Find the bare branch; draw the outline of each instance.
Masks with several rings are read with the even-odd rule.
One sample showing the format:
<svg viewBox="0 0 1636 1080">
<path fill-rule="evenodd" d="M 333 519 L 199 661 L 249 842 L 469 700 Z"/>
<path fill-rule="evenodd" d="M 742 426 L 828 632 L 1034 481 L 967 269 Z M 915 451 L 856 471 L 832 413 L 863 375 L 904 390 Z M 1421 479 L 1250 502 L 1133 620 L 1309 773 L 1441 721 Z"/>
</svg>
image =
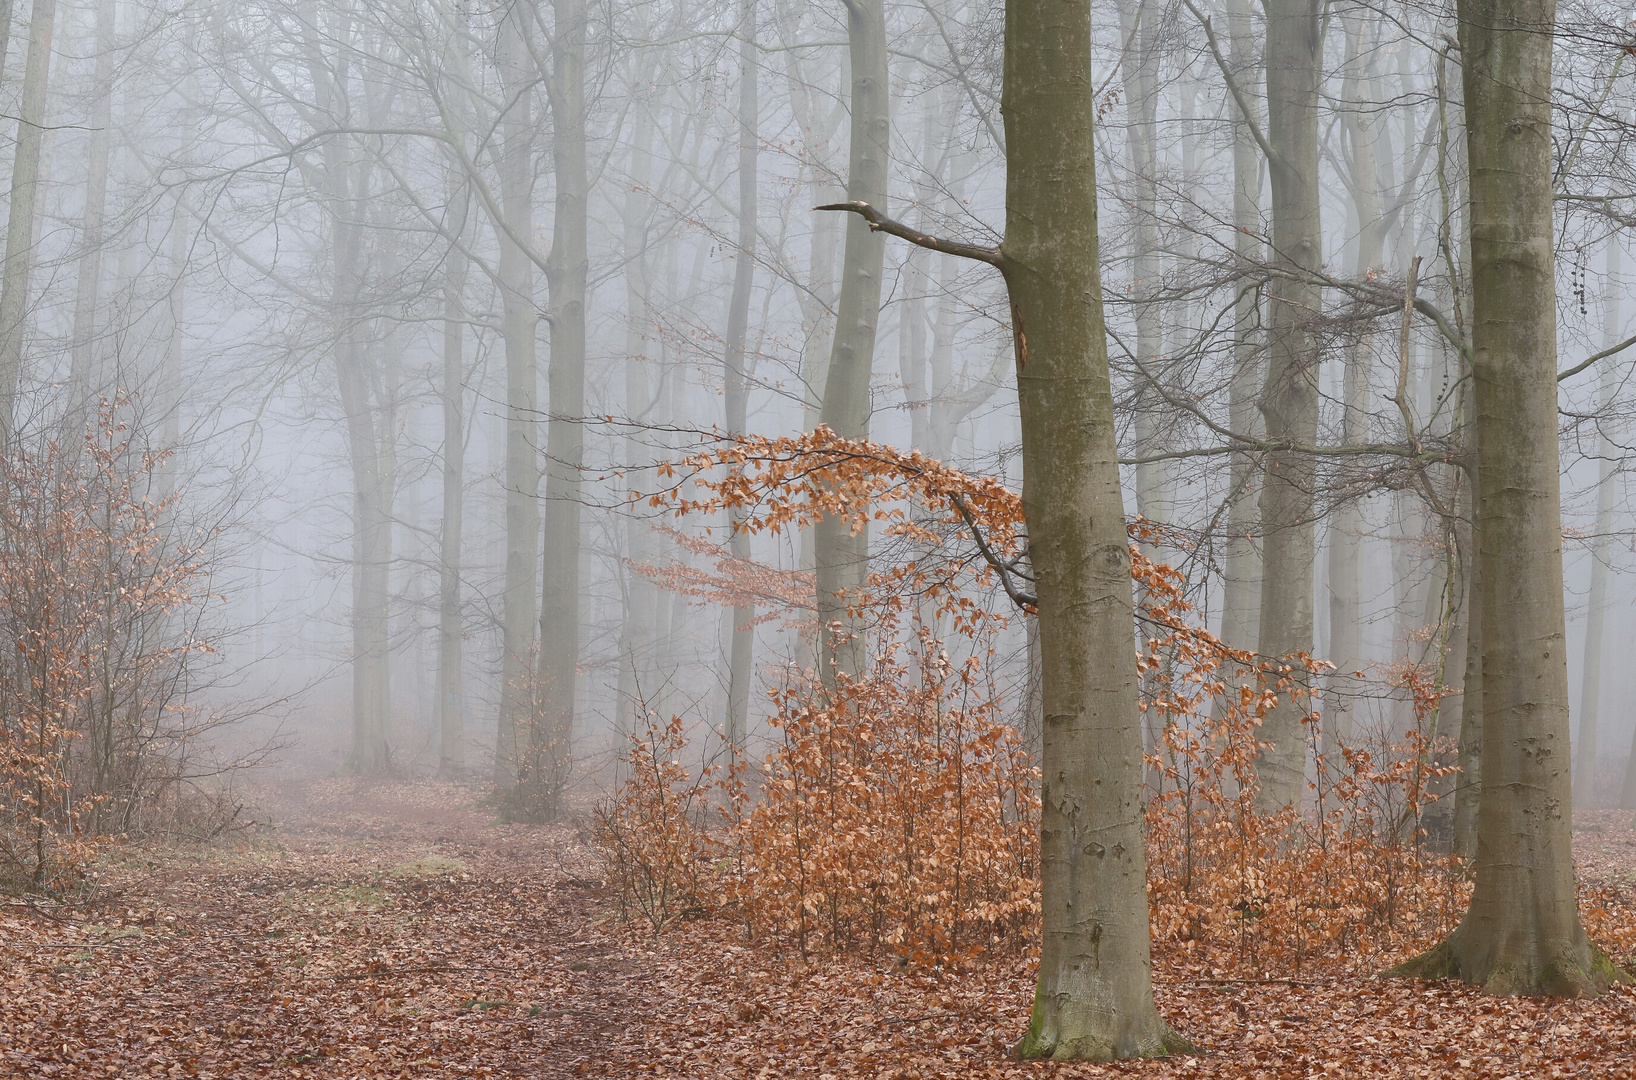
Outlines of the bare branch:
<svg viewBox="0 0 1636 1080">
<path fill-rule="evenodd" d="M 856 213 L 867 221 L 871 230 L 896 236 L 920 247 L 959 257 L 975 260 L 1003 269 L 1003 257 L 998 247 L 986 247 L 942 239 L 919 231 L 885 216 L 869 204 L 862 201 L 850 201 L 845 203 L 828 204 L 815 207 L 816 211 L 839 211 Z"/>
</svg>

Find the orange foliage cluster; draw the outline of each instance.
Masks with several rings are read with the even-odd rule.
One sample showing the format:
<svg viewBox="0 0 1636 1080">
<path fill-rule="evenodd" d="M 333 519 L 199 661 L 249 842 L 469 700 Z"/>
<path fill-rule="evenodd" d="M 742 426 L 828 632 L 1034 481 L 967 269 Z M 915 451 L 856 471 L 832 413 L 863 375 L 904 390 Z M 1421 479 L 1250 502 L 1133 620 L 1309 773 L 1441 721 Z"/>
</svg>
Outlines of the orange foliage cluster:
<svg viewBox="0 0 1636 1080">
<path fill-rule="evenodd" d="M 724 885 L 723 899 L 735 903 L 753 934 L 784 942 L 805 959 L 813 950 L 887 949 L 915 960 L 961 960 L 1000 945 L 1014 951 L 1027 944 L 1038 912 L 1038 800 L 1035 771 L 1014 730 L 1004 723 L 989 668 L 975 656 L 955 665 L 923 626 L 912 658 L 904 660 L 902 644 L 886 646 L 867 679 L 846 680 L 825 696 L 799 684 L 774 694 L 779 743 L 762 766 L 760 792 L 729 835 L 736 871 Z"/>
<path fill-rule="evenodd" d="M 709 837 L 706 815 L 668 815 L 687 835 L 653 842 L 664 866 L 720 861 L 715 883 L 699 877 L 696 896 L 704 906 L 734 907 L 753 934 L 788 943 L 796 952 L 884 947 L 918 959 L 963 961 L 1000 942 L 1010 951 L 1037 931 L 1037 800 L 1034 772 L 992 686 L 985 639 L 1005 623 L 983 601 L 997 582 L 1026 606 L 1026 533 L 1019 497 L 995 481 L 975 479 L 927 458 L 819 431 L 792 439 L 743 438 L 665 471 L 677 483 L 648 502 L 684 514 L 735 509 L 752 532 L 800 527 L 827 513 L 909 537 L 921 555 L 870 573 L 878 661 L 867 677 L 823 693 L 804 681 L 774 694 L 781 743 L 761 769 L 759 791 L 745 791 L 746 771 L 724 781 L 731 825 Z M 1257 806 L 1254 773 L 1259 719 L 1284 695 L 1300 699 L 1326 666 L 1302 655 L 1275 662 L 1230 649 L 1197 624 L 1177 573 L 1131 546 L 1143 646 L 1134 657 L 1157 735 L 1149 760 L 1149 884 L 1156 944 L 1175 948 L 1185 964 L 1219 975 L 1366 965 L 1447 931 L 1464 904 L 1455 866 L 1419 845 L 1418 823 L 1430 780 L 1444 772 L 1417 740 L 1373 754 L 1349 747 L 1340 762 L 1320 762 L 1312 805 L 1268 813 Z M 698 807 L 703 774 L 636 766 L 648 743 L 636 741 L 628 780 L 604 820 L 657 823 L 662 803 L 690 790 Z M 924 631 L 904 641 L 896 615 L 931 598 L 971 645 L 965 665 L 951 665 Z M 1435 709 L 1436 693 L 1416 684 L 1416 708 Z M 1306 718 L 1316 748 L 1319 717 Z M 683 497 L 683 479 L 705 496 Z M 664 730 L 680 741 L 680 720 Z M 1153 539 L 1138 522 L 1134 539 Z"/>
<path fill-rule="evenodd" d="M 151 794 L 151 784 L 165 776 L 144 753 L 158 737 L 162 706 L 147 694 L 171 672 L 178 657 L 202 644 L 159 634 L 155 621 L 189 603 L 191 580 L 199 570 L 188 552 L 170 547 L 165 519 L 170 499 L 150 497 L 163 456 L 136 450 L 115 415 L 124 399 L 104 408 L 79 445 L 65 451 L 49 441 L 35 450 L 19 442 L 0 461 L 0 885 L 50 891 L 69 884 L 89 851 L 87 833 L 114 831 L 125 823 L 133 800 Z"/>
</svg>

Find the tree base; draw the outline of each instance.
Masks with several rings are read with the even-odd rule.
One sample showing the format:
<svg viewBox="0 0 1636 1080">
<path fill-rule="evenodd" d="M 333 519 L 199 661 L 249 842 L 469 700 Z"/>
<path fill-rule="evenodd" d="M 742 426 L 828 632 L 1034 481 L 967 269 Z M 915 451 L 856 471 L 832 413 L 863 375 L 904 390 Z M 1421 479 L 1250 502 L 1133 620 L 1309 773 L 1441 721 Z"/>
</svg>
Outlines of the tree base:
<svg viewBox="0 0 1636 1080">
<path fill-rule="evenodd" d="M 1543 996 L 1573 998 L 1597 998 L 1612 985 L 1631 982 L 1631 977 L 1616 965 L 1602 950 L 1586 940 L 1580 947 L 1566 946 L 1548 953 L 1542 948 L 1534 957 L 1495 955 L 1493 950 L 1480 950 L 1467 943 L 1464 923 L 1450 937 L 1428 951 L 1381 973 L 1386 977 L 1432 980 L 1455 979 L 1483 987 L 1484 992 L 1496 996 Z"/>
<path fill-rule="evenodd" d="M 1173 1054 L 1195 1054 L 1199 1052 L 1193 1043 L 1167 1025 L 1150 1006 L 1150 1017 L 1128 1020 L 1119 1031 L 1099 1030 L 1064 1030 L 1077 1025 L 1067 1024 L 1057 1010 L 1044 1008 L 1037 990 L 1035 1004 L 1027 1034 L 1010 1048 L 1009 1056 L 1016 1060 L 1105 1061 L 1160 1058 Z"/>
</svg>

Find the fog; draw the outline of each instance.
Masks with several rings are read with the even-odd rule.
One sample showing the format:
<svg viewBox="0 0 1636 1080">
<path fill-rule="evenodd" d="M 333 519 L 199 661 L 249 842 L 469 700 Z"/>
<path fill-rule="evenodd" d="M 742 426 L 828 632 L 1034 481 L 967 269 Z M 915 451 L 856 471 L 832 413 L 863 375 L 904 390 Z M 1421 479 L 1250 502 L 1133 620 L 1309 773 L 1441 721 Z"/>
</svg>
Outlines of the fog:
<svg viewBox="0 0 1636 1080">
<path fill-rule="evenodd" d="M 173 449 L 155 498 L 176 492 L 167 527 L 203 569 L 191 587 L 202 651 L 179 694 L 228 722 L 208 733 L 220 765 L 253 760 L 313 772 L 461 776 L 506 790 L 542 744 L 569 805 L 585 805 L 612 784 L 624 738 L 650 715 L 681 717 L 702 739 L 764 747 L 772 692 L 812 665 L 825 571 L 814 530 L 734 532 L 735 510 L 676 513 L 645 498 L 691 480 L 660 468 L 742 436 L 793 437 L 822 425 L 1021 486 L 1016 326 L 993 267 L 883 237 L 876 274 L 855 215 L 813 208 L 860 197 L 857 170 L 881 172 L 888 215 L 922 232 L 993 246 L 1005 222 L 1000 5 L 917 0 L 885 9 L 885 95 L 855 69 L 845 4 L 405 0 L 177 3 L 124 0 L 0 0 L 0 194 L 7 206 L 0 382 L 11 440 L 73 443 L 99 407 L 141 447 Z M 1307 651 L 1337 664 L 1317 708 L 1348 717 L 1349 739 L 1459 735 L 1470 509 L 1464 462 L 1468 299 L 1463 122 L 1451 10 L 1358 3 L 1326 9 L 1318 101 L 1322 297 L 1317 336 L 1318 445 L 1312 559 L 1274 572 L 1311 581 Z M 1093 0 L 1101 264 L 1128 515 L 1163 526 L 1147 548 L 1181 572 L 1199 619 L 1237 646 L 1256 649 L 1255 610 L 1234 607 L 1260 579 L 1260 486 L 1274 182 L 1257 139 L 1267 116 L 1259 7 Z M 1575 740 L 1595 707 L 1595 802 L 1617 800 L 1635 730 L 1632 672 L 1616 658 L 1633 632 L 1629 410 L 1636 198 L 1636 82 L 1626 10 L 1571 2 L 1559 9 L 1553 124 L 1559 370 L 1608 354 L 1559 383 L 1568 654 Z M 983 656 L 1019 729 L 1035 730 L 1028 621 L 991 579 L 973 600 L 1008 621 Z M 917 557 L 916 541 L 879 524 L 833 550 L 882 570 Z M 1436 732 L 1405 703 L 1409 666 L 1443 690 Z M 854 147 L 849 120 L 860 85 L 886 107 L 865 148 Z"/>
</svg>

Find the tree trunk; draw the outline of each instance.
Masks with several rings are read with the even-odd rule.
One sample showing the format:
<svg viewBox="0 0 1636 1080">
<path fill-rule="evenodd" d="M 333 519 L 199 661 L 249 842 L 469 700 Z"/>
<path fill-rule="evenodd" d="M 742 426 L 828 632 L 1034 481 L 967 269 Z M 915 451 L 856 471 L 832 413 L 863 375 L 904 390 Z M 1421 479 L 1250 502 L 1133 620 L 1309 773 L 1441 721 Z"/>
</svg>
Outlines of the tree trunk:
<svg viewBox="0 0 1636 1080">
<path fill-rule="evenodd" d="M 1039 979 L 1030 1025 L 1019 1049 L 1024 1058 L 1103 1059 L 1160 1055 L 1186 1046 L 1161 1020 L 1153 1000 L 1142 828 L 1142 742 L 1132 645 L 1133 590 L 1121 492 L 1098 263 L 1089 7 L 1044 0 L 1011 0 L 1007 5 L 1003 110 L 1007 148 L 1007 220 L 1002 260 L 1012 300 L 1023 438 L 1024 508 L 1038 593 L 1043 706 L 1041 861 L 1043 932 Z"/>
<path fill-rule="evenodd" d="M 532 204 L 534 134 L 527 15 L 523 5 L 510 6 L 500 28 L 499 67 L 509 108 L 499 123 L 502 147 L 499 177 L 504 225 L 495 223 L 499 253 L 499 275 L 506 374 L 505 511 L 505 567 L 502 613 L 501 681 L 494 768 L 494 782 L 505 798 L 515 800 L 520 755 L 529 738 L 518 733 L 532 721 L 532 670 L 540 516 L 538 504 L 536 312 L 533 263 L 517 243 L 534 235 Z"/>
<path fill-rule="evenodd" d="M 439 776 L 446 779 L 459 775 L 465 769 L 462 654 L 463 630 L 461 589 L 463 505 L 464 425 L 463 415 L 464 367 L 463 341 L 466 316 L 463 297 L 468 267 L 466 254 L 455 244 L 450 246 L 445 267 L 444 294 L 442 401 L 444 426 L 443 439 L 442 511 L 440 543 L 438 705 L 440 744 Z M 462 235 L 469 206 L 463 182 L 457 186 L 450 205 L 460 207 L 458 235 Z"/>
<path fill-rule="evenodd" d="M 640 103 L 633 109 L 629 190 L 624 194 L 621 212 L 626 308 L 624 389 L 626 418 L 636 424 L 663 422 L 653 415 L 655 403 L 649 381 L 648 330 L 649 261 L 646 249 L 650 207 L 652 117 Z M 615 732 L 622 737 L 635 729 L 626 720 L 658 704 L 658 689 L 650 675 L 654 668 L 660 598 L 651 580 L 633 569 L 651 565 L 656 551 L 651 530 L 633 506 L 625 524 L 627 561 L 633 572 L 626 572 L 619 646 L 620 664 Z M 625 440 L 626 481 L 633 491 L 640 487 L 636 480 L 651 464 L 652 454 L 642 433 L 633 426 Z"/>
<path fill-rule="evenodd" d="M 552 247 L 548 261 L 550 348 L 546 497 L 538 682 L 541 713 L 537 730 L 543 801 L 540 809 L 549 820 L 560 819 L 571 766 L 579 635 L 579 569 L 586 334 L 585 305 L 588 269 L 587 224 L 587 175 L 584 77 L 587 18 L 584 0 L 556 0 L 550 90 L 553 125 L 552 149 L 556 184 Z"/>
<path fill-rule="evenodd" d="M 725 424 L 727 435 L 744 435 L 747 428 L 748 376 L 746 350 L 750 301 L 754 274 L 757 228 L 757 114 L 758 110 L 755 0 L 745 0 L 741 19 L 739 109 L 739 196 L 737 245 L 724 354 Z M 753 676 L 754 606 L 749 602 L 734 605 L 725 614 L 728 621 L 729 673 L 725 736 L 733 754 L 741 754 L 746 741 L 750 687 Z M 730 507 L 729 554 L 742 567 L 747 567 L 751 558 L 750 534 L 742 528 L 747 511 L 742 507 Z"/>
<path fill-rule="evenodd" d="M 1271 163 L 1274 262 L 1288 274 L 1269 283 L 1269 367 L 1262 404 L 1268 439 L 1312 446 L 1317 438 L 1319 349 L 1313 324 L 1320 316 L 1320 294 L 1307 276 L 1317 274 L 1321 260 L 1317 126 L 1321 8 L 1307 0 L 1268 0 L 1265 61 L 1268 104 L 1268 141 L 1275 155 Z M 1261 496 L 1264 565 L 1258 652 L 1274 661 L 1313 648 L 1314 494 L 1316 471 L 1312 456 L 1295 449 L 1268 453 Z M 1303 796 L 1306 737 L 1303 720 L 1311 705 L 1302 695 L 1309 682 L 1298 662 L 1286 676 L 1294 685 L 1265 716 L 1261 737 L 1270 744 L 1258 761 L 1259 803 L 1265 810 L 1298 804 Z"/>
<path fill-rule="evenodd" d="M 96 7 L 96 55 L 85 195 L 71 339 L 71 353 L 69 414 L 77 426 L 104 387 L 94 368 L 94 354 L 102 270 L 107 187 L 111 150 L 111 113 L 116 15 L 114 0 L 98 0 Z"/>
<path fill-rule="evenodd" d="M 1231 503 L 1227 513 L 1222 610 L 1222 641 L 1234 648 L 1253 651 L 1258 643 L 1262 559 L 1256 538 L 1261 470 L 1255 455 L 1239 453 L 1230 458 Z M 1260 428 L 1257 403 L 1262 381 L 1261 362 L 1256 339 L 1262 317 L 1257 291 L 1241 285 L 1234 309 L 1233 375 L 1229 388 L 1229 423 L 1232 431 L 1255 436 Z M 1233 147 L 1235 257 L 1242 274 L 1262 261 L 1259 156 L 1248 118 L 1240 114 L 1235 100 L 1231 105 L 1235 117 Z M 1228 0 L 1228 19 L 1231 62 L 1240 86 L 1248 85 L 1256 64 L 1248 0 Z"/>
<path fill-rule="evenodd" d="M 29 27 L 29 39 L 10 186 L 9 217 L 3 268 L 0 272 L 0 437 L 9 440 L 15 420 L 15 400 L 20 378 L 24 330 L 29 307 L 29 282 L 33 259 L 35 225 L 38 213 L 39 180 L 56 0 L 34 0 Z"/>
<path fill-rule="evenodd" d="M 1483 659 L 1483 749 L 1474 888 L 1468 913 L 1448 940 L 1393 973 L 1421 977 L 1457 977 L 1500 995 L 1595 996 L 1625 976 L 1588 941 L 1578 916 L 1572 855 L 1568 707 L 1559 496 L 1554 265 L 1552 247 L 1551 55 L 1555 18 L 1554 0 L 1460 0 L 1458 8 L 1470 181 L 1473 306 L 1472 332 L 1481 531 L 1479 580 Z"/>
<path fill-rule="evenodd" d="M 1598 437 L 1598 476 L 1596 521 L 1591 546 L 1591 578 L 1587 606 L 1587 624 L 1582 667 L 1579 739 L 1574 770 L 1574 808 L 1594 807 L 1604 616 L 1608 601 L 1607 570 L 1612 538 L 1614 501 L 1616 496 L 1614 470 L 1619 452 L 1604 432 Z M 1605 290 L 1603 300 L 1603 347 L 1610 350 L 1617 344 L 1620 328 L 1618 295 L 1620 237 L 1616 234 L 1608 240 Z M 1604 415 L 1612 408 L 1618 385 L 1618 365 L 1604 362 L 1599 382 L 1600 410 Z"/>
<path fill-rule="evenodd" d="M 839 437 L 867 439 L 872 408 L 870 386 L 882 283 L 884 242 L 861 217 L 848 217 L 836 332 L 826 379 L 821 418 Z M 851 63 L 851 129 L 847 199 L 865 202 L 886 214 L 889 123 L 888 55 L 883 0 L 846 0 Z M 861 601 L 868 568 L 869 532 L 831 515 L 817 522 L 814 532 L 817 605 L 820 623 L 818 661 L 823 684 L 832 686 L 837 673 L 858 677 L 867 666 L 863 622 L 851 611 Z"/>
</svg>

